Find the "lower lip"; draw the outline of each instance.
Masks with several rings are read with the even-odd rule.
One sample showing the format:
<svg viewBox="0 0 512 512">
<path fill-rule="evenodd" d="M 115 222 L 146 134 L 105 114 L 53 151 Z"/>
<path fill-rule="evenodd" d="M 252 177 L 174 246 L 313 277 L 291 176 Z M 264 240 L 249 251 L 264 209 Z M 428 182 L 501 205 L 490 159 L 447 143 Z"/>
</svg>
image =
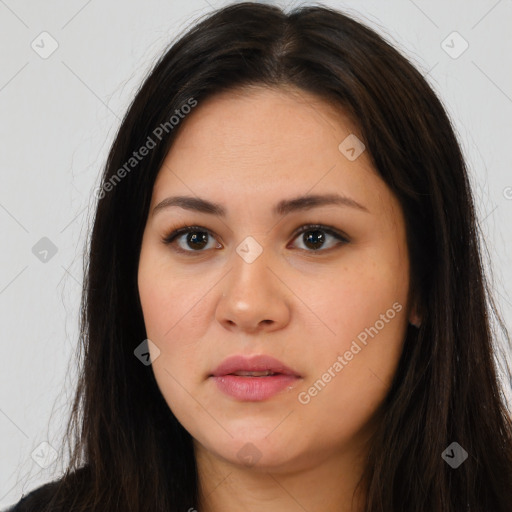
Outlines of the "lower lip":
<svg viewBox="0 0 512 512">
<path fill-rule="evenodd" d="M 286 388 L 295 384 L 300 379 L 296 376 L 290 375 L 279 374 L 277 375 L 262 377 L 252 377 L 231 375 L 217 376 L 212 377 L 219 389 L 226 394 L 243 401 L 261 401 L 271 397 Z"/>
</svg>

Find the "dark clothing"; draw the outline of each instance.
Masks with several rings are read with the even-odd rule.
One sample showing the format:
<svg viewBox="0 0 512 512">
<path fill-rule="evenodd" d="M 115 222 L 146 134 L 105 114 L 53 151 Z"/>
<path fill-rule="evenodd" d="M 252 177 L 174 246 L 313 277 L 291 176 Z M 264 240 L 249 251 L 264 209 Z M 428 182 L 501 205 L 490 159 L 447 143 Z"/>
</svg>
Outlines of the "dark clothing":
<svg viewBox="0 0 512 512">
<path fill-rule="evenodd" d="M 38 512 L 44 508 L 50 501 L 55 492 L 55 490 L 58 484 L 58 481 L 54 481 L 43 485 L 35 489 L 28 494 L 23 496 L 17 503 L 3 512 Z"/>
<path fill-rule="evenodd" d="M 39 512 L 44 510 L 51 502 L 56 493 L 59 486 L 62 482 L 63 478 L 49 482 L 38 487 L 22 497 L 18 502 L 2 512 Z M 72 495 L 73 502 L 80 493 L 87 485 L 90 481 L 90 468 L 87 466 L 79 468 L 76 472 L 72 472 L 68 477 L 67 483 L 68 487 L 73 490 Z M 69 506 L 61 506 L 57 507 L 52 505 L 51 512 L 72 512 Z"/>
</svg>

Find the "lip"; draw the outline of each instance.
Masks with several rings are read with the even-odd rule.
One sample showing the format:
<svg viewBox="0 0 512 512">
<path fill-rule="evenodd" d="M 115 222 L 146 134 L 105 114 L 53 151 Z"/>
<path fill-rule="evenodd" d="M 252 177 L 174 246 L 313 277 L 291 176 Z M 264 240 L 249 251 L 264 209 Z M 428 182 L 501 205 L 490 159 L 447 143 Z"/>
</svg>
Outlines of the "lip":
<svg viewBox="0 0 512 512">
<path fill-rule="evenodd" d="M 218 377 L 232 374 L 238 371 L 272 371 L 270 372 L 299 377 L 301 376 L 294 370 L 288 367 L 282 362 L 277 359 L 267 355 L 258 355 L 249 357 L 241 355 L 236 355 L 227 358 L 212 372 L 211 376 Z"/>
<path fill-rule="evenodd" d="M 209 377 L 213 379 L 220 391 L 232 397 L 242 401 L 261 401 L 271 397 L 288 387 L 293 387 L 301 378 L 300 374 L 287 366 L 282 362 L 270 356 L 260 355 L 249 357 L 238 355 L 227 358 L 215 369 Z M 275 375 L 263 376 L 244 376 L 234 375 L 235 372 L 256 372 L 259 371 L 270 371 Z"/>
</svg>

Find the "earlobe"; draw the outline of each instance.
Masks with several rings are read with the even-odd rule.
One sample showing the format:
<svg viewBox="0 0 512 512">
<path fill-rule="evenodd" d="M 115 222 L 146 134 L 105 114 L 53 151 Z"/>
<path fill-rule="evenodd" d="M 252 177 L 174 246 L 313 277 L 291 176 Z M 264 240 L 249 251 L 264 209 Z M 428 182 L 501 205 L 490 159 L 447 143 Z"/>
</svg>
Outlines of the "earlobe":
<svg viewBox="0 0 512 512">
<path fill-rule="evenodd" d="M 409 323 L 415 327 L 418 328 L 421 326 L 421 320 L 420 315 L 416 312 L 416 308 L 413 308 L 410 314 L 409 319 Z"/>
</svg>

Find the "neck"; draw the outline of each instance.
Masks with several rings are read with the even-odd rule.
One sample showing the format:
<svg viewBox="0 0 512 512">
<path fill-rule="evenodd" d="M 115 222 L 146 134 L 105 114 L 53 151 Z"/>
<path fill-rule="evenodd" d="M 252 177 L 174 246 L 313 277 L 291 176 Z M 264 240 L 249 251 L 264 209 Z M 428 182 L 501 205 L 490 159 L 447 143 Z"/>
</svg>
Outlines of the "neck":
<svg viewBox="0 0 512 512">
<path fill-rule="evenodd" d="M 195 442 L 199 482 L 199 501 L 198 512 L 238 512 L 242 510 L 258 510 L 258 512 L 305 512 L 359 512 L 364 509 L 360 495 L 353 495 L 362 473 L 366 454 L 352 446 L 350 452 L 331 452 L 322 457 L 317 455 L 314 461 L 310 455 L 309 461 L 289 461 L 285 464 L 262 467 L 244 467 L 215 455 Z"/>
</svg>

